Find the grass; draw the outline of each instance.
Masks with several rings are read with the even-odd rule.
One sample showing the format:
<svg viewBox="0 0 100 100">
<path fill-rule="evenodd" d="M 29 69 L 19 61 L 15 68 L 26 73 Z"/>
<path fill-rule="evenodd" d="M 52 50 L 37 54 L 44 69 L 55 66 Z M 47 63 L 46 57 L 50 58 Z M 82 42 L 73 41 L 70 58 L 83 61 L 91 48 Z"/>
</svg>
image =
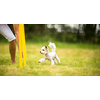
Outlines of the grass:
<svg viewBox="0 0 100 100">
<path fill-rule="evenodd" d="M 56 63 L 58 64 L 52 66 L 50 65 L 50 61 L 47 61 L 43 63 L 38 63 L 38 61 L 39 59 L 44 57 L 44 55 L 41 55 L 39 52 L 41 48 L 41 45 L 48 45 L 48 43 L 46 42 L 41 43 L 41 42 L 36 43 L 32 43 L 32 41 L 28 41 L 26 45 L 27 49 L 27 57 L 26 61 L 27 65 L 25 67 L 24 65 L 22 69 L 19 68 L 19 59 L 18 50 L 17 48 L 16 55 L 16 64 L 14 65 L 11 64 L 10 56 L 9 51 L 9 47 L 8 43 L 0 43 L 0 75 L 3 76 L 99 76 L 100 74 L 100 45 L 86 44 L 75 44 L 67 43 L 55 42 L 55 43 L 57 47 L 57 51 L 56 51 L 61 61 L 61 63 L 60 64 Z"/>
</svg>

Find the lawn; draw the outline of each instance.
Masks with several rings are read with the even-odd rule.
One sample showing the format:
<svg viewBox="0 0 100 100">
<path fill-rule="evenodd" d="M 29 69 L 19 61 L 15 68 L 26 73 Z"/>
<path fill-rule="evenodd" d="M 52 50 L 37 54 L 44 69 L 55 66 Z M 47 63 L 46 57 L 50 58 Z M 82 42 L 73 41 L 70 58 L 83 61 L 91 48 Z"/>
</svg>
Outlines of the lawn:
<svg viewBox="0 0 100 100">
<path fill-rule="evenodd" d="M 50 61 L 47 61 L 43 63 L 38 63 L 38 61 L 39 59 L 44 57 L 44 55 L 42 55 L 38 52 L 41 50 L 41 45 L 48 45 L 48 43 L 46 42 L 41 43 L 43 42 L 36 43 L 28 42 L 26 44 L 27 50 L 27 54 L 26 63 L 28 64 L 21 69 L 20 70 L 19 63 L 19 59 L 18 48 L 15 49 L 17 49 L 16 54 L 16 64 L 14 65 L 11 64 L 9 51 L 9 47 L 8 43 L 2 43 L 4 42 L 0 43 L 0 76 L 99 76 L 100 74 L 100 45 L 92 44 L 75 44 L 67 43 L 55 42 L 56 46 L 57 46 L 57 50 L 56 51 L 61 61 L 60 65 L 58 62 L 56 65 L 50 65 Z M 49 49 L 51 52 L 50 48 Z"/>
</svg>

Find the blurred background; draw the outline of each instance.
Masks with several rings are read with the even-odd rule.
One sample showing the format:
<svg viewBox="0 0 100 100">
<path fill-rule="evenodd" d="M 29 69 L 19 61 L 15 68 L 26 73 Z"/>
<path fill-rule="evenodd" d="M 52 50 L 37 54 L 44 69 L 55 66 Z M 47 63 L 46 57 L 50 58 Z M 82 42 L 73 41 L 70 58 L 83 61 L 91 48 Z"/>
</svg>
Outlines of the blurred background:
<svg viewBox="0 0 100 100">
<path fill-rule="evenodd" d="M 42 42 L 51 41 L 67 42 L 74 43 L 89 43 L 100 44 L 100 24 L 24 24 L 25 26 L 26 41 L 29 40 L 27 41 L 39 42 L 44 41 Z M 0 36 L 0 40 L 5 41 L 7 40 L 1 35 Z M 14 33 L 13 26 L 12 24 L 8 24 L 9 26 L 12 30 Z"/>
</svg>

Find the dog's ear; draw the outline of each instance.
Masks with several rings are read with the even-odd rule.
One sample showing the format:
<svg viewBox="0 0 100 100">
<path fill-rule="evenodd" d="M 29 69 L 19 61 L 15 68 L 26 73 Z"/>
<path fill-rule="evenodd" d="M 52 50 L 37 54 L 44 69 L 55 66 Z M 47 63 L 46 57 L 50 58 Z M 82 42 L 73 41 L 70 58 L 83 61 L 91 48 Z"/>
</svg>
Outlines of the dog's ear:
<svg viewBox="0 0 100 100">
<path fill-rule="evenodd" d="M 47 46 L 44 47 L 47 49 Z"/>
</svg>

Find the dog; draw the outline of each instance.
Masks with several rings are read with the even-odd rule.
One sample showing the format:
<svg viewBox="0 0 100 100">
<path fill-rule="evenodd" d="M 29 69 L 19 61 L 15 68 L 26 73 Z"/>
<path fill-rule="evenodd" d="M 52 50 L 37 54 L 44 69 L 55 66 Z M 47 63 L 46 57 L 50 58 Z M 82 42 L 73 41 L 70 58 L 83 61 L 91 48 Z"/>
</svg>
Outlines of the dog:
<svg viewBox="0 0 100 100">
<path fill-rule="evenodd" d="M 49 52 L 49 51 L 47 46 L 43 46 L 41 49 L 40 53 L 43 54 L 45 54 L 45 57 L 40 59 L 38 62 L 39 63 L 45 62 L 47 60 L 51 61 L 51 65 L 57 64 L 56 63 L 55 58 L 58 62 L 59 64 L 60 62 L 60 60 L 55 51 L 56 51 L 56 47 L 55 44 L 50 42 L 48 46 L 51 48 L 52 48 L 52 52 Z"/>
</svg>

